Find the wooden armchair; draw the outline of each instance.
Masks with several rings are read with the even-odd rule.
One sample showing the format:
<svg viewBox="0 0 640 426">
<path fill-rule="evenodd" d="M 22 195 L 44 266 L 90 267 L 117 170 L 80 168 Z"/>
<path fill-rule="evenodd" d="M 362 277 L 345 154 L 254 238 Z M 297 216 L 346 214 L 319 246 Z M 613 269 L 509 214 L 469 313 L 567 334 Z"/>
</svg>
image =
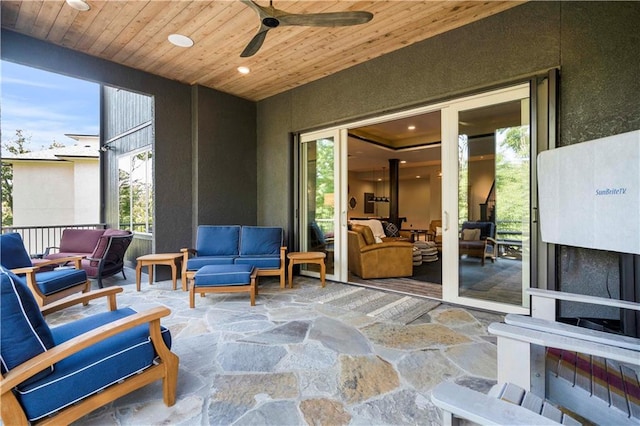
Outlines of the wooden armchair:
<svg viewBox="0 0 640 426">
<path fill-rule="evenodd" d="M 129 308 L 116 309 L 115 294 L 123 290 L 116 287 L 80 295 L 51 304 L 43 310 L 46 314 L 78 303 L 85 303 L 99 295 L 109 298 L 109 311 L 51 328 L 47 324 L 32 295 L 23 280 L 4 268 L 0 268 L 1 276 L 1 335 L 2 379 L 0 383 L 1 418 L 5 425 L 50 424 L 68 424 L 96 409 L 120 397 L 157 380 L 163 380 L 163 400 L 168 407 L 175 403 L 179 358 L 170 351 L 171 337 L 168 330 L 160 326 L 160 319 L 170 314 L 168 308 L 160 307 L 138 313 Z"/>
<path fill-rule="evenodd" d="M 33 293 L 39 306 L 43 306 L 47 304 L 79 292 L 87 293 L 90 289 L 91 284 L 85 271 L 81 269 L 81 257 L 61 257 L 49 260 L 40 260 L 38 266 L 34 266 L 24 246 L 21 236 L 17 233 L 0 234 L 0 262 L 2 266 L 16 274 L 24 276 L 26 283 Z M 42 272 L 39 268 L 56 267 L 70 263 L 75 266 L 67 266 L 58 270 L 51 268 Z"/>
<path fill-rule="evenodd" d="M 528 289 L 532 299 L 532 316 L 508 314 L 503 323 L 494 323 L 489 326 L 489 332 L 497 337 L 498 384 L 502 387 L 506 384 L 512 384 L 522 389 L 522 396 L 504 398 L 535 411 L 536 415 L 543 414 L 544 405 L 562 407 L 562 411 L 574 413 L 588 422 L 596 424 L 636 425 L 640 423 L 640 386 L 637 378 L 640 367 L 640 339 L 584 328 L 555 321 L 556 317 L 556 303 L 560 300 L 616 307 L 633 311 L 640 311 L 640 303 L 538 289 Z M 445 421 L 451 421 L 451 414 L 485 424 L 519 424 L 519 420 L 529 424 L 575 423 L 571 420 L 565 420 L 558 409 L 552 420 L 539 418 L 534 422 L 531 417 L 517 417 L 521 407 L 502 404 L 491 413 L 487 408 L 496 404 L 488 395 L 473 393 L 468 389 L 462 390 L 454 384 L 445 382 L 435 390 L 431 400 L 445 411 Z M 525 398 L 529 393 L 533 397 Z"/>
</svg>

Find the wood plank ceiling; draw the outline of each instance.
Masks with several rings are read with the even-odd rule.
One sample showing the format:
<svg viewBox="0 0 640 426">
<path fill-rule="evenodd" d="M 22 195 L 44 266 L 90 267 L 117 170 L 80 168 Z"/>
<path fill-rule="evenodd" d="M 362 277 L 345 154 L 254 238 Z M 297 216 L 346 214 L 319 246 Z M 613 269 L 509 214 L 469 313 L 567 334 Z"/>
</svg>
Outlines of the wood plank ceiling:
<svg viewBox="0 0 640 426">
<path fill-rule="evenodd" d="M 374 18 L 367 24 L 348 27 L 321 28 L 303 27 L 279 27 L 270 31 L 263 46 L 257 54 L 248 58 L 241 58 L 240 53 L 259 28 L 259 19 L 254 11 L 239 1 L 226 0 L 198 1 L 177 0 L 87 1 L 91 8 L 88 12 L 80 12 L 67 5 L 64 0 L 16 1 L 2 0 L 1 5 L 2 27 L 26 35 L 134 68 L 188 84 L 198 84 L 254 101 L 261 100 L 439 34 L 498 13 L 522 3 L 523 1 L 423 1 L 412 0 L 360 1 L 343 1 L 275 0 L 274 7 L 292 13 L 313 13 L 364 10 L 374 13 Z M 175 47 L 166 40 L 172 32 L 189 36 L 196 44 L 190 48 Z M 248 66 L 252 71 L 247 75 L 239 74 L 238 66 Z M 257 0 L 258 5 L 268 6 L 267 0 Z"/>
</svg>

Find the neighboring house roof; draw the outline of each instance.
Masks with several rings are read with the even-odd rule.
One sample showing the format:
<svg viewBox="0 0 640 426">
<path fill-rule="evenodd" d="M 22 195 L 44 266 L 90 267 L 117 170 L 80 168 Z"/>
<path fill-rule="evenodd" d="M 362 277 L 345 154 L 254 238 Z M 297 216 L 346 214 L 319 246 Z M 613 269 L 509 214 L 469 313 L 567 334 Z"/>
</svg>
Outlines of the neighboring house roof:
<svg viewBox="0 0 640 426">
<path fill-rule="evenodd" d="M 25 161 L 66 161 L 70 158 L 99 158 L 99 151 L 97 143 L 93 143 L 89 141 L 85 142 L 71 146 L 47 149 L 19 154 L 16 155 L 8 152 L 3 152 L 2 160 L 6 162 Z M 97 142 L 98 136 L 94 136 Z M 72 138 L 78 140 L 74 137 Z"/>
</svg>

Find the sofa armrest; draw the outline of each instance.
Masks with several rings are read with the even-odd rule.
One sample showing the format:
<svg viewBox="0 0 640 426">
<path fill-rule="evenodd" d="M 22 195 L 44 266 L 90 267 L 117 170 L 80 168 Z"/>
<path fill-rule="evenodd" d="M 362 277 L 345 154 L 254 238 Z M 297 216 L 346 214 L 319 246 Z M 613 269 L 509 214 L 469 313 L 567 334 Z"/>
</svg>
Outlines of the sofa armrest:
<svg viewBox="0 0 640 426">
<path fill-rule="evenodd" d="M 379 250 L 385 250 L 401 248 L 406 248 L 413 251 L 413 245 L 406 241 L 389 241 L 387 242 L 377 243 L 364 246 L 360 249 L 361 253 L 364 253 Z"/>
</svg>

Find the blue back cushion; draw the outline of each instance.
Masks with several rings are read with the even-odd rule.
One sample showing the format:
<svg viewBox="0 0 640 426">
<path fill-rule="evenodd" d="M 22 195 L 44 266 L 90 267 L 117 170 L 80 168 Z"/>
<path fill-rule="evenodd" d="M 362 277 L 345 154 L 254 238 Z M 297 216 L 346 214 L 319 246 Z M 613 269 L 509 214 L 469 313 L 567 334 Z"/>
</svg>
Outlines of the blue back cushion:
<svg viewBox="0 0 640 426">
<path fill-rule="evenodd" d="M 198 228 L 196 246 L 197 256 L 227 256 L 238 255 L 238 250 L 240 238 L 240 225 L 223 226 L 201 225 Z"/>
<path fill-rule="evenodd" d="M 27 267 L 31 267 L 32 263 L 29 255 L 26 250 L 21 236 L 17 233 L 8 233 L 0 235 L 0 263 L 7 269 L 11 269 Z"/>
<path fill-rule="evenodd" d="M 55 346 L 52 335 L 30 290 L 21 278 L 3 268 L 0 268 L 1 279 L 0 310 L 1 319 L 0 324 L 0 347 L 2 372 L 4 373 Z M 40 379 L 54 371 L 52 367 L 31 378 L 27 383 Z"/>
<path fill-rule="evenodd" d="M 244 226 L 242 228 L 241 238 L 240 255 L 244 256 L 249 255 L 279 255 L 281 245 L 283 238 L 283 230 L 279 227 L 266 227 Z"/>
</svg>

